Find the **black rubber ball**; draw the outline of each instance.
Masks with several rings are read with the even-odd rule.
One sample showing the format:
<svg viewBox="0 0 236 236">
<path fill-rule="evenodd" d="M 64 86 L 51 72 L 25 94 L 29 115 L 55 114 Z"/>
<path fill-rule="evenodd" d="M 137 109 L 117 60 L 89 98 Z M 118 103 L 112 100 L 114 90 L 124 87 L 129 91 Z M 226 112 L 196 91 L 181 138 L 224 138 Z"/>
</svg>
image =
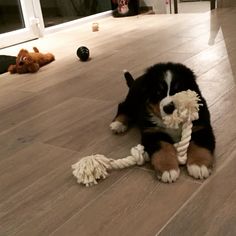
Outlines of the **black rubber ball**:
<svg viewBox="0 0 236 236">
<path fill-rule="evenodd" d="M 87 47 L 83 46 L 82 46 L 78 48 L 77 51 L 77 55 L 80 59 L 82 61 L 87 61 L 89 58 L 89 49 Z"/>
</svg>

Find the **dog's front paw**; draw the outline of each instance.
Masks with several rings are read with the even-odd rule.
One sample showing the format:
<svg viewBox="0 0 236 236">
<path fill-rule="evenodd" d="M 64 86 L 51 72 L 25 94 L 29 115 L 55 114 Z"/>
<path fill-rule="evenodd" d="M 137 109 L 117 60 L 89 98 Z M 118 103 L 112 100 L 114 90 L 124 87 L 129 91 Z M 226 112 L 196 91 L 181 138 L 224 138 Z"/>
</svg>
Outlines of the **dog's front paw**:
<svg viewBox="0 0 236 236">
<path fill-rule="evenodd" d="M 157 177 L 163 182 L 166 183 L 171 183 L 175 182 L 178 178 L 180 174 L 180 170 L 178 169 L 171 169 L 173 170 L 165 171 L 161 174 L 162 175 Z"/>
<path fill-rule="evenodd" d="M 187 165 L 187 168 L 189 175 L 197 179 L 205 179 L 209 177 L 211 173 L 211 169 L 207 168 L 205 165 L 199 166 L 195 164 L 191 164 L 193 165 Z"/>
<path fill-rule="evenodd" d="M 127 126 L 122 123 L 123 122 L 117 121 L 115 121 L 110 124 L 110 128 L 112 131 L 113 132 L 117 134 L 123 133 L 127 130 Z"/>
</svg>

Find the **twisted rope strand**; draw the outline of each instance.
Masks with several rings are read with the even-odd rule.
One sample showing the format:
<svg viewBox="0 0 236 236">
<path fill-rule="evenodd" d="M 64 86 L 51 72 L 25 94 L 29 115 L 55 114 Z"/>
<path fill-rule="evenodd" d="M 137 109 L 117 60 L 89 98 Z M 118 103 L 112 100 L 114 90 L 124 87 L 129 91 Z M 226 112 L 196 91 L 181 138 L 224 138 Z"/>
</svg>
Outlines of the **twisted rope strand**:
<svg viewBox="0 0 236 236">
<path fill-rule="evenodd" d="M 180 164 L 186 164 L 187 158 L 187 153 L 190 141 L 191 140 L 192 128 L 193 125 L 192 122 L 187 122 L 189 123 L 185 123 L 183 126 L 181 141 L 175 144 L 174 145 L 177 151 L 177 157 Z"/>
</svg>

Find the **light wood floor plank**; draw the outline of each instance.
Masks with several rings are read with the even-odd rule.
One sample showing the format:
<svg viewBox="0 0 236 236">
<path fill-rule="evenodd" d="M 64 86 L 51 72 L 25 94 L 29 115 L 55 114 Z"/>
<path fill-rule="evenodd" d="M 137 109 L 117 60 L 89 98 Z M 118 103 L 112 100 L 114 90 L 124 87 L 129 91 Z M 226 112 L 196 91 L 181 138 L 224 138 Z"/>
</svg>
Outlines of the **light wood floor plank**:
<svg viewBox="0 0 236 236">
<path fill-rule="evenodd" d="M 109 128 L 109 124 L 112 120 L 116 111 L 116 106 L 112 103 L 89 99 L 72 98 L 48 111 L 37 116 L 18 126 L 5 134 L 0 135 L 3 144 L 6 139 L 11 139 L 11 145 L 5 146 L 0 150 L 3 157 L 7 157 L 6 153 L 11 149 L 12 153 L 19 145 L 30 142 L 39 141 L 66 148 L 76 150 L 83 150 L 87 149 L 91 152 L 100 152 L 104 151 L 105 147 L 107 152 L 113 146 L 121 145 L 132 137 L 137 136 L 133 141 L 128 142 L 131 148 L 133 143 L 138 143 L 138 136 L 136 131 L 132 131 L 130 135 L 122 136 L 117 136 L 112 134 Z"/>
<path fill-rule="evenodd" d="M 16 106 L 23 102 L 24 101 L 29 99 L 33 97 L 34 96 L 33 93 L 29 92 L 25 92 L 17 90 L 1 90 L 0 99 L 0 111 L 3 110 L 7 109 L 10 107 Z"/>
<path fill-rule="evenodd" d="M 121 235 L 154 235 L 156 229 L 160 227 L 177 209 L 180 206 L 184 203 L 186 198 L 190 196 L 199 186 L 199 184 L 191 182 L 187 182 L 182 179 L 179 180 L 178 184 L 171 185 L 159 183 L 149 172 L 138 169 L 134 169 L 118 183 L 114 185 L 93 203 L 82 211 L 75 215 L 51 235 L 79 235 L 83 236 L 88 235 L 112 235 L 116 236 Z M 175 197 L 173 197 L 170 193 L 175 192 Z"/>
<path fill-rule="evenodd" d="M 39 143 L 35 143 L 28 148 L 24 149 L 0 164 L 0 189 L 1 193 L 0 216 L 0 235 L 10 235 L 23 229 L 23 235 L 47 235 L 58 227 L 100 195 L 111 185 L 129 171 L 115 172 L 105 181 L 103 181 L 96 187 L 87 188 L 83 186 L 78 185 L 72 175 L 71 165 L 77 161 L 84 153 L 78 153 L 65 149 L 57 148 L 53 146 Z M 38 222 L 34 227 L 32 224 L 33 222 Z M 27 228 L 29 233 L 24 233 Z M 28 224 L 32 225 L 32 228 L 27 226 Z"/>
<path fill-rule="evenodd" d="M 210 107 L 219 100 L 225 95 L 231 90 L 233 89 L 235 85 L 235 81 L 231 65 L 230 66 L 229 59 L 227 58 L 221 62 L 220 63 L 197 78 L 197 81 L 210 109 L 215 113 L 215 112 L 219 106 L 215 105 L 215 109 L 214 111 L 214 107 Z M 212 116 L 212 120 L 214 120 L 219 118 L 220 117 L 214 114 L 214 116 Z M 223 69 L 224 73 L 221 73 Z"/>
<path fill-rule="evenodd" d="M 5 201 L 9 198 L 23 189 L 26 188 L 51 171 L 60 163 L 61 164 L 71 156 L 75 152 L 68 150 L 58 149 L 51 146 L 38 143 L 34 143 L 28 147 L 27 147 L 8 158 L 0 163 L 0 185 L 1 195 L 0 197 L 1 203 Z"/>
<path fill-rule="evenodd" d="M 235 123 L 236 115 L 236 111 L 235 107 L 234 102 L 236 98 L 236 91 L 234 87 L 232 90 L 231 90 L 216 103 L 211 108 L 212 112 L 214 112 L 215 116 L 213 120 L 213 124 L 216 137 L 216 141 L 217 145 L 216 144 L 217 163 L 216 161 L 217 168 L 221 167 L 221 166 L 230 156 L 232 158 L 231 153 L 235 148 L 236 142 L 235 144 L 236 130 Z M 214 120 L 216 117 L 218 119 Z M 220 107 L 221 109 L 218 108 Z"/>
</svg>

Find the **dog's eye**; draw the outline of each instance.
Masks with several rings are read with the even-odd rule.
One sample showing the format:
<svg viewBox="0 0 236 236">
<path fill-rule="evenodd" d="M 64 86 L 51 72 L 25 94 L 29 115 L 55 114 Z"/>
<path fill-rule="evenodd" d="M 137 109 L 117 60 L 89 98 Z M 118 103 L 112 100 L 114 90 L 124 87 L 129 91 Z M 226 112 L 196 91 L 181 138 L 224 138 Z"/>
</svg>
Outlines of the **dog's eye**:
<svg viewBox="0 0 236 236">
<path fill-rule="evenodd" d="M 178 90 L 178 86 L 179 87 L 177 83 L 174 83 L 176 84 L 172 84 L 174 85 L 172 86 L 174 90 Z"/>
<path fill-rule="evenodd" d="M 24 61 L 27 60 L 26 56 L 25 58 L 24 56 L 22 60 Z"/>
<path fill-rule="evenodd" d="M 161 99 L 162 98 L 161 93 L 160 91 L 156 91 L 156 92 L 149 95 L 150 97 L 149 98 L 149 102 L 153 104 L 154 104 L 158 103 Z"/>
<path fill-rule="evenodd" d="M 181 91 L 181 89 L 179 85 L 180 84 L 173 84 L 171 87 L 170 95 L 171 94 L 172 95 L 180 91 Z"/>
</svg>

